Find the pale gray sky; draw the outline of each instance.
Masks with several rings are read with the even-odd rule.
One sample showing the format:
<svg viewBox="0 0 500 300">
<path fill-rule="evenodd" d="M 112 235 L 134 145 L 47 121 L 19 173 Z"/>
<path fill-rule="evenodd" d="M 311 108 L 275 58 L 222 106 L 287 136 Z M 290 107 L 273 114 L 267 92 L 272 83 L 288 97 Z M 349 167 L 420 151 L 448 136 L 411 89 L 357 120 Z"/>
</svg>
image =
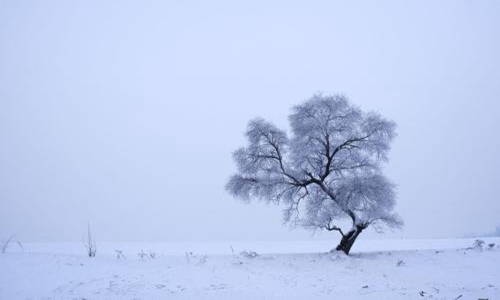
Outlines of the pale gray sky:
<svg viewBox="0 0 500 300">
<path fill-rule="evenodd" d="M 398 134 L 386 170 L 398 187 L 398 210 L 406 222 L 405 228 L 391 235 L 410 237 L 460 236 L 467 233 L 492 231 L 500 222 L 500 201 L 497 189 L 500 179 L 499 133 L 500 121 L 500 1 L 368 1 L 360 2 L 306 1 L 250 1 L 246 3 L 203 1 L 0 1 L 0 236 L 14 233 L 24 241 L 79 241 L 89 220 L 99 240 L 120 241 L 160 240 L 307 239 L 311 233 L 282 226 L 280 208 L 263 205 L 246 205 L 228 196 L 223 187 L 234 168 L 230 153 L 245 142 L 243 135 L 247 120 L 260 115 L 285 128 L 290 107 L 318 92 L 343 93 L 364 109 L 373 109 L 398 123 Z"/>
</svg>

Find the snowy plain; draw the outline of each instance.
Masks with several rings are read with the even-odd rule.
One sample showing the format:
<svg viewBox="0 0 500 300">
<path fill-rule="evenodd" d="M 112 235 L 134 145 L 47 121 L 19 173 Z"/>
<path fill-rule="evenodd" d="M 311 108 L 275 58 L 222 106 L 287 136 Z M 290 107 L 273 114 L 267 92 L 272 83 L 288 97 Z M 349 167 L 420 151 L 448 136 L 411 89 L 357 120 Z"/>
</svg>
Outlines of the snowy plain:
<svg viewBox="0 0 500 300">
<path fill-rule="evenodd" d="M 500 238 L 481 238 L 487 243 L 496 243 L 491 250 L 469 249 L 476 239 L 360 239 L 348 257 L 339 253 L 327 253 L 334 245 L 335 241 L 283 241 L 191 243 L 98 243 L 97 257 L 93 258 L 86 257 L 82 243 L 25 243 L 22 250 L 14 244 L 4 254 L 0 254 L 0 299 L 500 299 Z M 246 257 L 242 251 L 259 253 L 256 257 Z M 117 258 L 116 250 L 121 250 L 125 257 Z M 142 259 L 139 255 L 140 251 L 146 254 Z M 148 257 L 151 252 L 155 258 Z"/>
</svg>

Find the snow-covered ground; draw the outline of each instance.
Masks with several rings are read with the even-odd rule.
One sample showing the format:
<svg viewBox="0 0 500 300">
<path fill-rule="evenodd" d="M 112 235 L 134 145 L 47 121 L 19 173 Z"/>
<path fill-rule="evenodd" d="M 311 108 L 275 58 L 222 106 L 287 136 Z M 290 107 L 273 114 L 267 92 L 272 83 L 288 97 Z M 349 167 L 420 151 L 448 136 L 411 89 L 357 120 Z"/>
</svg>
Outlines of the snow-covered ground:
<svg viewBox="0 0 500 300">
<path fill-rule="evenodd" d="M 12 245 L 5 254 L 0 254 L 0 299 L 491 299 L 500 299 L 500 248 L 496 245 L 493 250 L 483 250 L 465 249 L 473 244 L 474 239 L 390 240 L 376 240 L 360 239 L 349 257 L 336 253 L 325 253 L 335 245 L 332 241 L 207 243 L 98 243 L 97 258 L 85 257 L 83 246 L 78 243 L 37 243 L 25 244 L 23 251 Z M 141 251 L 157 253 L 155 258 L 140 258 L 137 253 Z M 258 252 L 258 257 L 250 258 L 239 253 L 245 250 Z M 500 244 L 500 238 L 483 238 L 488 243 Z M 126 258 L 117 259 L 115 250 L 121 250 Z"/>
</svg>

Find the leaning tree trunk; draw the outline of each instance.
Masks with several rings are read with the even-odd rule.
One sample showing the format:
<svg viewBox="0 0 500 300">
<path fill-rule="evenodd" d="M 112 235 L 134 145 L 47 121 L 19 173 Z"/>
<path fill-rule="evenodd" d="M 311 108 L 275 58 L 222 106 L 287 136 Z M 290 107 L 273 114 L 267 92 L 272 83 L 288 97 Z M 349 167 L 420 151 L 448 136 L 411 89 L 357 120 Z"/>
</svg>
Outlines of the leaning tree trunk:
<svg viewBox="0 0 500 300">
<path fill-rule="evenodd" d="M 354 226 L 347 234 L 343 235 L 343 236 L 339 244 L 336 248 L 337 251 L 342 251 L 347 255 L 348 255 L 354 243 L 359 235 L 364 229 L 364 227 L 360 226 Z"/>
</svg>

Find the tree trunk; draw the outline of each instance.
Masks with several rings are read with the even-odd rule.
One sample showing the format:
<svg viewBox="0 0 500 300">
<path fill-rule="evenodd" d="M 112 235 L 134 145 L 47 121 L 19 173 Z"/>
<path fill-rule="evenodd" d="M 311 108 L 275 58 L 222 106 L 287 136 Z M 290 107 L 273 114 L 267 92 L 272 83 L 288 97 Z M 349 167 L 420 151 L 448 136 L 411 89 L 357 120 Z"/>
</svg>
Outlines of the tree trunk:
<svg viewBox="0 0 500 300">
<path fill-rule="evenodd" d="M 348 233 L 343 236 L 339 244 L 336 248 L 337 251 L 342 251 L 347 255 L 348 255 L 354 243 L 359 235 L 364 229 L 364 227 L 360 226 L 354 226 Z"/>
</svg>

